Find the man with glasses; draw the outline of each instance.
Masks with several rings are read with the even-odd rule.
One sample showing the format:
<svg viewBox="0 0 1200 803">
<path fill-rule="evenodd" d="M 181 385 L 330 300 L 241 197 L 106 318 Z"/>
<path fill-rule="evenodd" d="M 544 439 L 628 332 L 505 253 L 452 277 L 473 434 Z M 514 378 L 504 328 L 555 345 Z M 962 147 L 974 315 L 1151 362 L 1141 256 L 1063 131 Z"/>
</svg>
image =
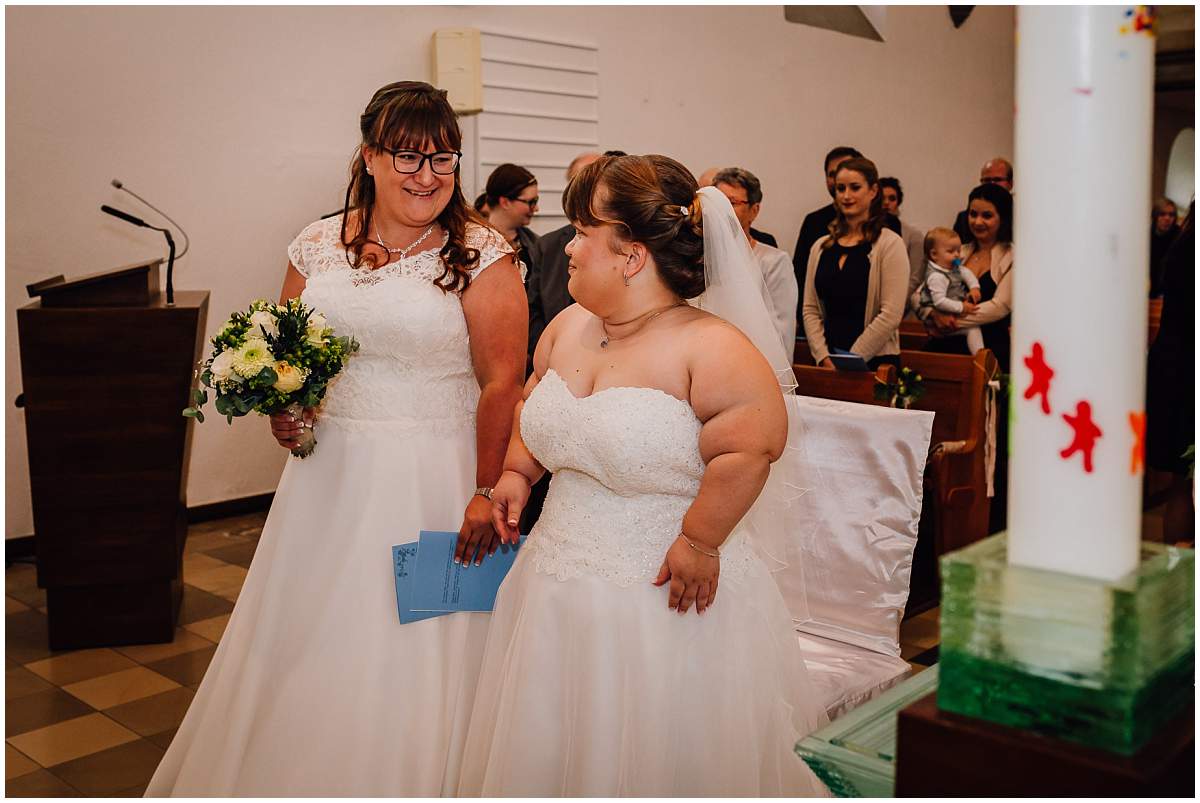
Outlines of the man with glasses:
<svg viewBox="0 0 1200 803">
<path fill-rule="evenodd" d="M 979 184 L 996 184 L 1013 193 L 1013 177 L 1014 173 L 1012 163 L 1002 157 L 996 157 L 986 162 L 980 170 Z M 963 210 L 958 213 L 954 223 L 953 228 L 964 244 L 973 240 L 967 218 L 967 210 Z"/>
<path fill-rule="evenodd" d="M 749 230 L 750 236 L 757 241 L 773 247 L 778 247 L 776 238 L 770 234 L 751 227 Z M 699 187 L 713 186 L 715 177 L 723 168 L 712 167 L 704 171 L 697 179 Z"/>
<path fill-rule="evenodd" d="M 760 181 L 748 171 L 735 167 L 720 169 L 713 178 L 713 184 L 730 202 L 746 236 L 756 262 L 762 273 L 772 309 L 775 324 L 785 351 L 789 355 L 794 354 L 797 323 L 795 312 L 799 299 L 799 292 L 790 259 L 786 252 L 756 240 L 753 236 L 751 226 L 761 210 L 762 193 Z"/>
</svg>

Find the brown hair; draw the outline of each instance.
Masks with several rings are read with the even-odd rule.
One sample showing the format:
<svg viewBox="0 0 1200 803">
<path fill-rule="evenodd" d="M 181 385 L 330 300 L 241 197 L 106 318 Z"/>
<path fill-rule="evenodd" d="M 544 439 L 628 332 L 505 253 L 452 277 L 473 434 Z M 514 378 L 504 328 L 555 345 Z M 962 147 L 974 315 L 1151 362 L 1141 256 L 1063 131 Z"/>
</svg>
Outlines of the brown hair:
<svg viewBox="0 0 1200 803">
<path fill-rule="evenodd" d="M 873 244 L 879 239 L 885 220 L 882 205 L 882 193 L 878 192 L 870 206 L 867 220 L 863 226 L 863 235 L 865 240 Z M 855 157 L 842 162 L 837 169 L 837 175 L 846 170 L 851 170 L 863 176 L 869 186 L 879 187 L 878 170 L 872 161 L 863 157 Z M 828 250 L 841 238 L 851 233 L 850 225 L 835 200 L 836 217 L 829 227 L 829 238 L 822 245 L 822 250 Z"/>
<path fill-rule="evenodd" d="M 585 167 L 569 182 L 563 206 L 570 221 L 590 226 L 610 225 L 619 242 L 637 242 L 645 245 L 654 259 L 660 277 L 669 288 L 682 298 L 693 298 L 704 292 L 703 234 L 696 180 L 683 165 L 671 158 L 659 155 L 603 157 Z"/>
<path fill-rule="evenodd" d="M 402 149 L 420 149 L 430 141 L 437 150 L 461 151 L 461 132 L 455 115 L 446 98 L 446 92 L 423 82 L 403 81 L 387 85 L 376 91 L 360 117 L 361 144 L 375 148 Z M 368 265 L 373 268 L 386 263 L 389 254 L 368 238 L 376 198 L 374 180 L 367 172 L 360 150 L 356 148 L 350 167 L 350 179 L 344 202 L 341 238 L 347 249 L 349 263 L 356 268 Z M 478 263 L 479 251 L 465 245 L 467 222 L 484 223 L 468 204 L 462 192 L 459 172 L 456 168 L 451 198 L 436 220 L 449 235 L 440 253 L 445 270 L 433 283 L 445 292 L 465 290 L 470 282 L 470 271 Z M 358 211 L 356 232 L 350 237 L 350 211 Z"/>
<path fill-rule="evenodd" d="M 933 249 L 936 245 L 939 239 L 947 239 L 952 238 L 959 239 L 959 234 L 950 228 L 939 226 L 931 229 L 927 232 L 924 238 L 924 256 L 929 259 Z"/>
<path fill-rule="evenodd" d="M 486 201 L 490 207 L 498 207 L 500 198 L 514 199 L 527 187 L 537 183 L 537 179 L 530 171 L 523 167 L 512 163 L 505 163 L 497 167 L 490 175 L 486 183 L 485 192 Z"/>
</svg>

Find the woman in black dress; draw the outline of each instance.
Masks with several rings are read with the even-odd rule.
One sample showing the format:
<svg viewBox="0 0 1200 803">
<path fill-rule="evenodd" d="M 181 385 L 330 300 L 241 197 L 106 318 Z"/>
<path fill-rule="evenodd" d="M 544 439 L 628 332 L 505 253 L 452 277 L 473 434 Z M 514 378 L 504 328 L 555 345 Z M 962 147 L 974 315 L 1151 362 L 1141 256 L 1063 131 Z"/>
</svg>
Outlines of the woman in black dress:
<svg viewBox="0 0 1200 803">
<path fill-rule="evenodd" d="M 872 369 L 884 364 L 900 365 L 899 324 L 904 313 L 910 271 L 908 255 L 903 239 L 886 227 L 876 166 L 864 157 L 843 161 L 835 177 L 835 204 L 837 212 L 829 234 L 815 242 L 809 254 L 803 297 L 803 326 L 815 364 L 832 369 L 834 365 L 829 355 L 838 351 L 850 352 L 863 358 Z"/>
</svg>

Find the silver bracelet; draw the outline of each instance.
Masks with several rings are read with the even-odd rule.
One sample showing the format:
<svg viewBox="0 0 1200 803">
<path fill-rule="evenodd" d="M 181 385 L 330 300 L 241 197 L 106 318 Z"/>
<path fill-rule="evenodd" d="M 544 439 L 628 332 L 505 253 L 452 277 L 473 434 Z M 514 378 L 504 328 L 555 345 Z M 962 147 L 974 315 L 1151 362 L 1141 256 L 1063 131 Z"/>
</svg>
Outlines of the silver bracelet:
<svg viewBox="0 0 1200 803">
<path fill-rule="evenodd" d="M 719 547 L 710 552 L 695 543 L 690 539 L 681 530 L 679 537 L 683 538 L 689 547 L 696 551 L 709 557 L 720 558 Z"/>
</svg>

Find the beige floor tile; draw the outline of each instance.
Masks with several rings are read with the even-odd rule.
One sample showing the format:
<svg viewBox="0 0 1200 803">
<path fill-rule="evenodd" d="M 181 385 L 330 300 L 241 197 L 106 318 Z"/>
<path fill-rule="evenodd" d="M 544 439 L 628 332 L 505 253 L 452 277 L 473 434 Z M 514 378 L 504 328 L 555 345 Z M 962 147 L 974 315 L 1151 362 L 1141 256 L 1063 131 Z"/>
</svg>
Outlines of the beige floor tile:
<svg viewBox="0 0 1200 803">
<path fill-rule="evenodd" d="M 6 614 L 14 613 L 29 609 L 30 606 L 12 597 L 6 596 Z"/>
<path fill-rule="evenodd" d="M 215 643 L 220 640 L 230 619 L 231 614 L 227 614 L 198 621 L 190 624 L 184 625 L 184 629 L 199 635 Z"/>
<path fill-rule="evenodd" d="M 178 688 L 180 684 L 143 666 L 136 666 L 132 668 L 62 687 L 64 691 L 82 700 L 97 709 L 102 710 Z"/>
<path fill-rule="evenodd" d="M 189 534 L 185 544 L 185 557 L 194 553 L 202 553 L 208 550 L 226 546 L 244 541 L 244 539 L 217 532 L 209 532 L 198 534 Z"/>
<path fill-rule="evenodd" d="M 60 778 L 89 797 L 107 797 L 134 786 L 148 784 L 164 753 L 163 749 L 143 739 L 132 742 L 54 766 L 50 770 Z"/>
<path fill-rule="evenodd" d="M 173 740 L 178 728 L 171 728 L 170 730 L 148 736 L 148 740 L 157 745 L 165 750 L 168 749 Z"/>
<path fill-rule="evenodd" d="M 139 739 L 138 735 L 100 713 L 95 713 L 8 738 L 7 742 L 46 768 Z"/>
<path fill-rule="evenodd" d="M 195 552 L 184 556 L 182 564 L 184 581 L 188 583 L 193 575 L 230 565 L 229 563 L 201 552 Z"/>
<path fill-rule="evenodd" d="M 134 661 L 108 648 L 100 648 L 65 653 L 25 665 L 28 670 L 58 686 L 64 686 L 115 672 L 135 666 Z"/>
<path fill-rule="evenodd" d="M 25 664 L 46 658 L 52 655 L 48 645 L 48 628 L 47 617 L 34 609 L 6 615 L 5 620 L 5 657 L 20 664 Z"/>
<path fill-rule="evenodd" d="M 212 642 L 193 632 L 179 627 L 175 632 L 173 641 L 169 643 L 159 644 L 138 645 L 114 648 L 123 655 L 143 665 L 194 650 L 212 646 Z"/>
<path fill-rule="evenodd" d="M 6 744 L 5 757 L 5 776 L 7 781 L 38 770 L 40 766 L 35 762 L 10 745 Z"/>
<path fill-rule="evenodd" d="M 229 593 L 238 591 L 245 580 L 248 571 L 243 567 L 231 564 L 227 564 L 221 567 L 195 573 L 185 580 L 188 584 L 213 594 L 224 597 Z"/>
<path fill-rule="evenodd" d="M 37 569 L 32 563 L 15 563 L 6 569 L 5 576 L 6 593 L 12 589 L 28 589 L 37 587 Z"/>
<path fill-rule="evenodd" d="M 234 606 L 230 601 L 185 583 L 183 587 L 183 597 L 178 620 L 179 625 L 184 626 L 202 620 L 231 613 Z"/>
<path fill-rule="evenodd" d="M 128 728 L 145 737 L 149 737 L 167 731 L 174 731 L 181 723 L 194 697 L 194 691 L 186 686 L 105 710 L 106 715 Z"/>
<path fill-rule="evenodd" d="M 46 691 L 54 688 L 53 684 L 21 667 L 6 670 L 5 691 L 6 701 Z"/>
<path fill-rule="evenodd" d="M 47 597 L 46 590 L 35 586 L 30 588 L 21 587 L 5 589 L 7 596 L 13 598 L 31 608 L 38 608 L 45 607 L 47 602 Z"/>
<path fill-rule="evenodd" d="M 37 797 L 54 798 L 83 797 L 82 793 L 67 784 L 46 770 L 39 770 L 5 782 L 5 796 L 12 798 L 30 798 Z"/>
</svg>

